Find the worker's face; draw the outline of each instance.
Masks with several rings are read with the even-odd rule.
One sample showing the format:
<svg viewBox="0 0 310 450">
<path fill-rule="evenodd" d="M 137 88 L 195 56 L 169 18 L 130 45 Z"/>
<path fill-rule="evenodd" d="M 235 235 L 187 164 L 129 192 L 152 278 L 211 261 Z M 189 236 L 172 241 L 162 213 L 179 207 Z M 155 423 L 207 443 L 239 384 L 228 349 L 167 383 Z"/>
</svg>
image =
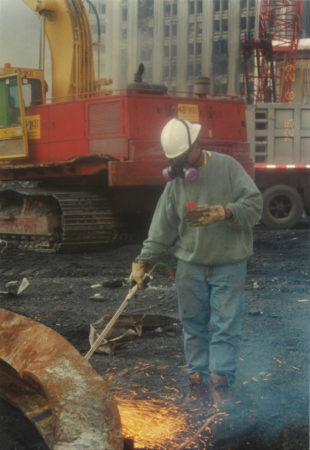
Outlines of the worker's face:
<svg viewBox="0 0 310 450">
<path fill-rule="evenodd" d="M 173 165 L 178 166 L 192 166 L 197 167 L 197 163 L 199 159 L 200 153 L 200 146 L 198 140 L 191 148 L 184 153 L 178 157 L 170 160 Z"/>
<path fill-rule="evenodd" d="M 200 146 L 198 141 L 196 141 L 189 153 L 187 159 L 188 164 L 194 167 L 198 168 L 200 164 L 200 159 L 201 153 Z"/>
</svg>

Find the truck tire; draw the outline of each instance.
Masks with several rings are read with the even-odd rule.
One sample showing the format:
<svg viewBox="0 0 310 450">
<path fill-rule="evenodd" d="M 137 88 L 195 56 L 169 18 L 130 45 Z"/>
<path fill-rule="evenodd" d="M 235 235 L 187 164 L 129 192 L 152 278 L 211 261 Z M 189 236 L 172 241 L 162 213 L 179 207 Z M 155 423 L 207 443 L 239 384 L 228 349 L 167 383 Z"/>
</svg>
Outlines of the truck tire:
<svg viewBox="0 0 310 450">
<path fill-rule="evenodd" d="M 263 207 L 262 222 L 267 228 L 274 229 L 284 229 L 293 227 L 298 223 L 302 215 L 303 209 L 303 203 L 301 197 L 295 188 L 293 188 L 287 185 L 276 185 L 266 189 L 263 193 Z"/>
<path fill-rule="evenodd" d="M 304 206 L 305 212 L 308 217 L 310 217 L 310 186 L 306 186 L 304 189 L 303 198 L 304 202 Z"/>
</svg>

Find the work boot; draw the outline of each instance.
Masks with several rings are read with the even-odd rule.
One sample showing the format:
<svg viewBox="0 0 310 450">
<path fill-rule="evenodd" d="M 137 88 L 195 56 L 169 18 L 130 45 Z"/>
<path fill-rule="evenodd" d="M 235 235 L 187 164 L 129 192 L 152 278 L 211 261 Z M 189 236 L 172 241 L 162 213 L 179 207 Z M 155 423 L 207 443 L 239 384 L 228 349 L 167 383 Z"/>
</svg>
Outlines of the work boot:
<svg viewBox="0 0 310 450">
<path fill-rule="evenodd" d="M 211 377 L 211 381 L 209 385 L 212 395 L 214 403 L 219 407 L 226 407 L 231 405 L 233 400 L 231 393 L 229 389 L 228 380 L 226 375 L 213 374 Z"/>
<path fill-rule="evenodd" d="M 208 383 L 204 382 L 200 373 L 197 372 L 190 375 L 189 378 L 190 387 L 189 392 L 185 397 L 183 401 L 183 405 L 192 409 L 200 408 L 206 405 L 210 398 L 210 395 L 208 387 Z"/>
</svg>

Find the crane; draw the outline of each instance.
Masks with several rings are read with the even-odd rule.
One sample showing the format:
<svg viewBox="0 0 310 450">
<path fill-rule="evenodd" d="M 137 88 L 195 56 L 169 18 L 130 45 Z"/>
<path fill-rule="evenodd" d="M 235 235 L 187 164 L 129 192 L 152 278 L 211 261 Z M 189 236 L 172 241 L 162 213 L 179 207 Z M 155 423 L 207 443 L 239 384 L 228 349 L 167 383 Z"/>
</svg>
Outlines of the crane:
<svg viewBox="0 0 310 450">
<path fill-rule="evenodd" d="M 247 103 L 276 102 L 288 102 L 292 100 L 294 95 L 292 89 L 292 85 L 295 79 L 295 65 L 301 29 L 301 22 L 303 6 L 303 0 L 261 0 L 260 5 L 259 17 L 258 38 L 254 39 L 249 35 L 242 41 L 247 99 Z M 256 66 L 253 74 L 250 74 L 249 63 L 251 56 L 254 56 Z"/>
</svg>

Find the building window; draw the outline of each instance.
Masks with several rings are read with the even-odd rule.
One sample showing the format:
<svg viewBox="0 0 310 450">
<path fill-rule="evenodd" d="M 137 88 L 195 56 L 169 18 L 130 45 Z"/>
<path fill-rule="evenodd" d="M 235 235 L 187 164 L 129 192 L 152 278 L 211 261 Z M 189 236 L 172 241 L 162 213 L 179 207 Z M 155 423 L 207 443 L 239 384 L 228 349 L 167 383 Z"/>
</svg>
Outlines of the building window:
<svg viewBox="0 0 310 450">
<path fill-rule="evenodd" d="M 152 48 L 146 46 L 142 48 L 141 53 L 141 57 L 143 61 L 150 61 L 152 58 Z"/>
<path fill-rule="evenodd" d="M 164 57 L 169 57 L 169 46 L 164 46 Z"/>
<path fill-rule="evenodd" d="M 127 55 L 126 51 L 124 49 L 121 53 L 121 62 L 120 69 L 122 81 L 125 82 L 127 77 L 128 62 Z"/>
<path fill-rule="evenodd" d="M 213 87 L 214 93 L 214 94 L 219 95 L 225 95 L 227 92 L 227 84 L 221 83 L 214 83 L 214 89 Z"/>
<path fill-rule="evenodd" d="M 171 77 L 176 77 L 176 63 L 172 63 L 171 68 Z"/>
<path fill-rule="evenodd" d="M 169 75 L 169 66 L 164 66 L 163 71 L 163 79 L 166 80 L 168 79 Z"/>
<path fill-rule="evenodd" d="M 197 37 L 201 37 L 202 36 L 203 26 L 202 22 L 198 22 L 196 25 L 196 35 Z"/>
<path fill-rule="evenodd" d="M 214 50 L 216 54 L 227 54 L 228 49 L 227 40 L 223 39 L 219 40 L 214 42 Z"/>
<path fill-rule="evenodd" d="M 106 12 L 106 5 L 104 4 L 100 4 L 98 8 L 98 12 L 101 14 L 105 14 Z"/>
<path fill-rule="evenodd" d="M 201 14 L 202 12 L 202 0 L 197 0 L 197 4 L 196 6 L 197 10 L 197 14 Z"/>
<path fill-rule="evenodd" d="M 177 16 L 177 3 L 174 3 L 172 6 L 172 14 L 173 16 Z"/>
<path fill-rule="evenodd" d="M 222 10 L 223 9 L 224 10 L 228 10 L 228 0 L 223 0 Z"/>
<path fill-rule="evenodd" d="M 213 45 L 213 54 L 212 58 L 213 66 L 213 74 L 214 76 L 226 74 L 228 69 L 228 60 L 227 53 L 228 49 L 227 40 L 222 39 L 222 40 L 215 41 Z"/>
<path fill-rule="evenodd" d="M 128 17 L 128 12 L 127 8 L 123 8 L 122 11 L 122 21 L 125 22 L 127 21 Z"/>
<path fill-rule="evenodd" d="M 194 1 L 189 1 L 189 5 L 188 10 L 189 14 L 195 14 L 195 5 Z"/>
<path fill-rule="evenodd" d="M 127 29 L 122 29 L 122 40 L 126 40 L 127 38 Z"/>
<path fill-rule="evenodd" d="M 214 20 L 214 32 L 219 32 L 220 30 L 220 21 L 218 20 Z"/>
<path fill-rule="evenodd" d="M 188 92 L 190 95 L 193 94 L 193 85 L 189 85 L 188 88 Z"/>
<path fill-rule="evenodd" d="M 172 45 L 171 48 L 171 55 L 172 57 L 176 57 L 177 52 L 177 48 L 176 45 Z"/>
<path fill-rule="evenodd" d="M 249 19 L 249 24 L 248 26 L 249 30 L 254 30 L 255 26 L 255 16 L 250 16 Z"/>
<path fill-rule="evenodd" d="M 194 33 L 195 27 L 193 22 L 190 22 L 188 25 L 188 33 L 189 37 L 194 37 Z"/>
<path fill-rule="evenodd" d="M 169 37 L 170 33 L 170 29 L 169 25 L 165 25 L 164 28 L 164 35 L 165 37 Z"/>
<path fill-rule="evenodd" d="M 192 63 L 188 64 L 188 71 L 187 69 L 188 73 L 188 77 L 192 77 L 194 74 L 194 67 Z"/>
<path fill-rule="evenodd" d="M 216 11 L 220 11 L 220 0 L 214 0 L 214 10 Z"/>
<path fill-rule="evenodd" d="M 194 45 L 193 43 L 189 43 L 188 46 L 188 53 L 189 55 L 193 55 L 194 53 Z"/>
<path fill-rule="evenodd" d="M 152 78 L 152 67 L 150 66 L 148 67 L 146 67 L 145 72 L 145 78 L 149 80 L 153 79 Z"/>
<path fill-rule="evenodd" d="M 143 20 L 150 17 L 153 17 L 154 13 L 154 0 L 138 0 L 138 12 L 139 20 Z M 113 2 L 110 0 L 111 4 Z"/>
<path fill-rule="evenodd" d="M 172 24 L 172 36 L 176 36 L 177 34 L 177 24 Z"/>
<path fill-rule="evenodd" d="M 202 44 L 201 42 L 197 42 L 196 45 L 196 55 L 201 55 L 202 53 Z"/>
<path fill-rule="evenodd" d="M 170 16 L 171 14 L 171 6 L 170 4 L 166 4 L 165 7 L 164 12 L 165 16 Z"/>
<path fill-rule="evenodd" d="M 227 32 L 228 30 L 228 19 L 223 19 L 222 22 L 222 32 Z"/>
<path fill-rule="evenodd" d="M 242 30 L 246 30 L 247 25 L 247 21 L 246 17 L 241 17 L 240 24 L 240 29 Z"/>
</svg>

